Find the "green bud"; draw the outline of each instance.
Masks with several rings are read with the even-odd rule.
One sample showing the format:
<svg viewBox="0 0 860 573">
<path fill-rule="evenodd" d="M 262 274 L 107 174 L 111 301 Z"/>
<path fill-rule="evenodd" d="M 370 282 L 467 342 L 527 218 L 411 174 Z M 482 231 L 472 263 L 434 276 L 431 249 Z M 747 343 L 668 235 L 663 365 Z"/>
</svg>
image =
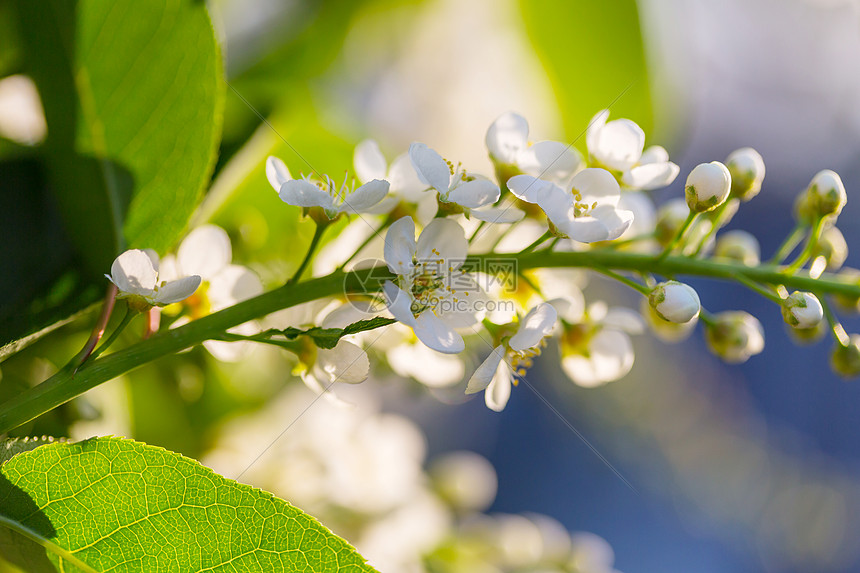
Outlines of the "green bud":
<svg viewBox="0 0 860 573">
<path fill-rule="evenodd" d="M 715 258 L 719 258 L 737 262 L 749 266 L 756 266 L 760 264 L 760 248 L 759 243 L 753 235 L 745 231 L 739 230 L 733 230 L 724 233 L 718 236 L 713 254 Z"/>
<path fill-rule="evenodd" d="M 764 346 L 764 332 L 760 322 L 753 316 L 743 311 L 730 311 L 717 314 L 713 325 L 708 325 L 705 332 L 707 344 L 713 353 L 728 363 L 742 363 L 763 350 Z"/>
<path fill-rule="evenodd" d="M 731 189 L 731 175 L 727 167 L 721 163 L 714 161 L 714 162 L 698 164 L 688 175 L 685 188 L 686 202 L 691 211 L 696 212 L 711 211 L 727 200 Z"/>
<path fill-rule="evenodd" d="M 841 268 L 848 256 L 848 247 L 844 237 L 839 229 L 834 226 L 823 231 L 813 252 L 813 259 L 823 256 L 826 264 L 826 269 L 830 271 L 835 271 Z"/>
<path fill-rule="evenodd" d="M 848 344 L 844 346 L 838 344 L 831 355 L 831 368 L 838 374 L 847 378 L 854 377 L 860 375 L 860 335 L 856 334 L 851 334 L 849 338 Z"/>
<path fill-rule="evenodd" d="M 843 311 L 856 313 L 860 312 L 860 297 L 850 296 L 842 294 L 835 294 L 832 299 Z M 851 284 L 860 285 L 860 270 L 848 267 L 841 269 L 837 274 L 838 278 L 842 281 Z"/>
<path fill-rule="evenodd" d="M 805 329 L 811 328 L 822 321 L 824 316 L 822 304 L 813 293 L 796 291 L 785 298 L 782 304 L 782 314 L 785 322 L 794 328 Z"/>
<path fill-rule="evenodd" d="M 765 166 L 761 154 L 749 147 L 736 150 L 731 153 L 726 160 L 726 165 L 731 175 L 731 196 L 745 202 L 750 200 L 760 192 L 762 182 L 765 175 Z"/>
</svg>

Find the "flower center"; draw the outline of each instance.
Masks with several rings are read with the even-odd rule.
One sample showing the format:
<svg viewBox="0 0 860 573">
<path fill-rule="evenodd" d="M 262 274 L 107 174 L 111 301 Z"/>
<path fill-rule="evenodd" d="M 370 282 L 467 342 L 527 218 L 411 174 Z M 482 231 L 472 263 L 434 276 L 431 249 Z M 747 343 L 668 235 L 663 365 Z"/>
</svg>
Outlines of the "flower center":
<svg viewBox="0 0 860 573">
<path fill-rule="evenodd" d="M 584 201 L 581 192 L 574 187 L 571 190 L 574 199 L 573 210 L 575 218 L 590 216 L 591 211 L 597 207 L 597 201 L 595 201 L 590 204 Z"/>
<path fill-rule="evenodd" d="M 413 260 L 414 266 L 412 272 L 406 279 L 405 289 L 412 294 L 411 311 L 416 318 L 427 309 L 435 309 L 441 299 L 456 294 L 456 290 L 451 286 L 453 267 L 448 265 L 436 248 L 432 248 L 430 252 L 438 258 L 423 260 Z M 458 298 L 453 298 L 454 302 L 458 302 Z"/>
</svg>

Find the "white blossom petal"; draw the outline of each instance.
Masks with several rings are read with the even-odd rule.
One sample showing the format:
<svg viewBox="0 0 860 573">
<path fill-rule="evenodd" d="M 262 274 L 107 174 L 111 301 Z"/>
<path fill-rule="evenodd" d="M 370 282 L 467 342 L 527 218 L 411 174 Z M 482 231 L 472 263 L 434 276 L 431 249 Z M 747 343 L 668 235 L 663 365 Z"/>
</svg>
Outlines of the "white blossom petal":
<svg viewBox="0 0 860 573">
<path fill-rule="evenodd" d="M 455 269 L 459 268 L 463 263 L 467 255 L 468 245 L 463 229 L 456 221 L 446 218 L 436 218 L 423 230 L 417 242 L 416 257 L 418 261 L 433 261 L 441 259 L 445 265 L 450 265 Z"/>
<path fill-rule="evenodd" d="M 600 323 L 605 327 L 623 331 L 632 334 L 642 334 L 645 329 L 645 323 L 643 317 L 638 313 L 632 309 L 621 307 L 612 307 L 607 310 L 604 316 L 600 319 Z"/>
<path fill-rule="evenodd" d="M 450 183 L 451 173 L 448 165 L 440 155 L 434 150 L 422 143 L 413 143 L 409 149 L 409 155 L 413 166 L 420 180 L 424 183 L 434 188 L 441 193 L 447 193 Z"/>
<path fill-rule="evenodd" d="M 618 119 L 599 126 L 597 122 L 589 128 L 587 137 L 589 153 L 601 163 L 609 168 L 624 171 L 630 168 L 640 160 L 644 147 L 645 135 L 641 128 L 635 123 L 628 119 Z"/>
<path fill-rule="evenodd" d="M 333 207 L 333 200 L 329 193 L 310 182 L 303 179 L 294 179 L 284 183 L 281 187 L 279 194 L 281 200 L 291 205 L 302 207 L 320 207 L 326 210 L 331 210 Z"/>
<path fill-rule="evenodd" d="M 391 185 L 391 191 L 397 193 L 404 199 L 411 202 L 418 202 L 423 196 L 427 186 L 419 180 L 408 153 L 404 153 L 396 157 L 389 168 L 387 179 Z"/>
<path fill-rule="evenodd" d="M 489 385 L 494 377 L 500 363 L 504 359 L 505 353 L 504 346 L 500 345 L 493 349 L 490 354 L 475 371 L 468 383 L 465 394 L 473 394 L 485 390 Z"/>
<path fill-rule="evenodd" d="M 367 139 L 359 143 L 355 148 L 353 160 L 354 170 L 359 181 L 363 183 L 376 179 L 385 179 L 388 167 L 384 156 L 380 150 L 377 142 L 371 139 Z"/>
<path fill-rule="evenodd" d="M 354 192 L 347 194 L 338 210 L 342 212 L 358 213 L 374 206 L 384 199 L 387 194 L 389 189 L 389 184 L 387 180 L 375 179 L 357 188 Z"/>
<path fill-rule="evenodd" d="M 111 267 L 111 274 L 108 278 L 116 285 L 119 291 L 130 294 L 151 295 L 156 285 L 157 277 L 156 271 L 149 256 L 143 250 L 133 249 L 124 252 L 115 259 Z"/>
<path fill-rule="evenodd" d="M 553 183 L 539 179 L 530 175 L 516 175 L 507 180 L 507 188 L 518 198 L 529 203 L 537 204 L 542 196 L 546 193 L 548 189 L 555 186 Z"/>
<path fill-rule="evenodd" d="M 413 327 L 418 324 L 411 310 L 412 299 L 407 293 L 390 281 L 386 281 L 383 288 L 387 303 L 387 308 L 394 318 L 407 326 Z"/>
<path fill-rule="evenodd" d="M 589 356 L 575 355 L 570 355 L 562 357 L 562 368 L 570 379 L 578 385 L 584 387 L 595 387 L 619 379 L 628 373 L 632 367 L 634 360 L 633 348 L 629 337 L 621 331 L 603 329 L 593 337 L 588 346 Z"/>
<path fill-rule="evenodd" d="M 582 197 L 581 202 L 589 205 L 596 201 L 600 205 L 616 205 L 621 196 L 621 191 L 617 181 L 609 172 L 601 168 L 589 168 L 581 171 L 572 179 L 571 184 L 573 193 L 579 192 Z"/>
<path fill-rule="evenodd" d="M 540 141 L 522 151 L 519 161 L 520 169 L 525 173 L 537 176 L 550 181 L 565 185 L 582 166 L 582 159 L 578 151 L 573 147 L 557 141 Z"/>
<path fill-rule="evenodd" d="M 366 352 L 359 346 L 341 339 L 333 349 L 319 349 L 317 353 L 317 360 L 314 366 L 314 373 L 324 372 L 329 383 L 339 382 L 353 384 L 361 383 L 368 378 L 370 367 L 369 359 Z"/>
<path fill-rule="evenodd" d="M 600 241 L 613 240 L 622 235 L 633 221 L 633 213 L 629 211 L 618 210 L 610 205 L 601 205 L 591 210 L 590 215 L 573 218 L 558 222 L 553 218 L 554 224 L 565 234 L 575 241 L 589 243 Z"/>
<path fill-rule="evenodd" d="M 192 275 L 169 282 L 158 288 L 154 298 L 154 302 L 159 305 L 166 305 L 181 301 L 192 295 L 201 284 L 201 277 L 197 275 Z"/>
<path fill-rule="evenodd" d="M 521 322 L 517 331 L 509 341 L 510 348 L 515 351 L 522 351 L 539 345 L 542 339 L 551 333 L 557 318 L 557 313 L 554 307 L 548 303 L 541 303 L 530 310 Z"/>
<path fill-rule="evenodd" d="M 198 275 L 209 280 L 230 263 L 232 259 L 231 243 L 228 235 L 222 228 L 214 225 L 203 225 L 192 230 L 181 243 L 177 253 L 177 260 L 183 275 Z"/>
<path fill-rule="evenodd" d="M 641 164 L 632 168 L 622 176 L 622 180 L 625 185 L 633 189 L 650 190 L 664 187 L 672 183 L 679 173 L 680 169 L 679 166 L 671 162 L 665 162 L 663 163 L 655 163 Z"/>
<path fill-rule="evenodd" d="M 493 122 L 486 133 L 485 140 L 490 156 L 497 161 L 506 164 L 515 164 L 520 151 L 527 148 L 529 127 L 525 118 L 518 114 L 508 111 Z"/>
<path fill-rule="evenodd" d="M 266 161 L 266 176 L 271 186 L 279 193 L 282 185 L 286 182 L 292 179 L 291 175 L 287 167 L 283 161 L 277 157 L 269 156 Z"/>
<path fill-rule="evenodd" d="M 231 363 L 236 362 L 247 356 L 255 347 L 255 343 L 247 341 L 237 341 L 205 340 L 203 345 L 209 353 L 219 361 Z M 248 336 L 256 334 L 260 331 L 258 324 L 253 321 L 250 321 L 228 330 L 228 333 Z"/>
<path fill-rule="evenodd" d="M 455 331 L 432 312 L 432 310 L 427 310 L 419 315 L 413 328 L 415 334 L 419 340 L 432 349 L 447 354 L 456 354 L 464 350 L 465 344 L 462 336 Z"/>
<path fill-rule="evenodd" d="M 408 275 L 413 269 L 413 258 L 416 253 L 415 224 L 411 217 L 404 216 L 392 224 L 386 234 L 384 249 L 384 258 L 390 270 L 397 275 Z"/>
<path fill-rule="evenodd" d="M 257 296 L 263 292 L 263 287 L 258 275 L 246 267 L 238 265 L 228 265 L 217 274 L 210 279 L 208 293 L 213 312 L 231 306 L 236 303 Z"/>
<path fill-rule="evenodd" d="M 435 388 L 449 387 L 461 381 L 465 372 L 465 367 L 461 358 L 448 354 L 443 354 L 429 348 L 421 343 L 414 344 L 404 343 L 391 348 L 386 354 L 388 362 L 394 372 L 401 376 L 411 377 L 428 387 Z"/>
<path fill-rule="evenodd" d="M 447 194 L 447 201 L 452 202 L 456 204 L 469 209 L 476 208 L 495 203 L 500 198 L 500 189 L 495 184 L 488 180 L 484 179 L 476 179 L 462 183 Z"/>
<path fill-rule="evenodd" d="M 485 391 L 485 403 L 489 409 L 500 413 L 505 407 L 511 395 L 512 378 L 513 374 L 506 362 L 503 361 L 498 364 L 494 377 Z"/>
</svg>

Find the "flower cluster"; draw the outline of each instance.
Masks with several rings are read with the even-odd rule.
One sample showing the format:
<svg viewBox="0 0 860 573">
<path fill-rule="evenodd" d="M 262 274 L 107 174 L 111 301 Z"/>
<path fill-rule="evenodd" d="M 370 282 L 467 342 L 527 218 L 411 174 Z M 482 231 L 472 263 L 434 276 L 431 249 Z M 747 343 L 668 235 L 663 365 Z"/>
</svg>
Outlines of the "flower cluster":
<svg viewBox="0 0 860 573">
<path fill-rule="evenodd" d="M 485 140 L 495 178 L 470 170 L 417 141 L 389 165 L 375 141 L 360 142 L 354 154 L 354 176 L 337 185 L 330 176 L 317 174 L 294 179 L 281 159 L 268 157 L 265 174 L 281 201 L 300 208 L 318 228 L 306 256 L 288 285 L 300 279 L 334 219 L 358 218 L 366 239 L 356 247 L 350 225 L 321 255 L 333 269 L 361 269 L 361 287 L 347 286 L 341 296 L 326 295 L 267 319 L 275 327 L 264 331 L 251 322 L 232 330 L 209 348 L 251 341 L 277 344 L 297 355 L 296 373 L 316 392 L 340 403 L 331 389 L 336 382 L 357 384 L 370 376 L 371 352 L 388 363 L 392 370 L 434 388 L 460 387 L 467 395 L 483 391 L 487 407 L 500 412 L 535 360 L 549 345 L 557 346 L 561 370 L 576 384 L 590 388 L 624 377 L 635 363 L 631 336 L 649 329 L 666 341 L 681 341 L 701 323 L 711 352 L 728 363 L 744 362 L 764 349 L 764 329 L 748 311 L 707 312 L 693 286 L 675 278 L 680 273 L 733 279 L 777 303 L 787 325 L 797 340 L 814 340 L 829 328 L 836 342 L 832 366 L 846 377 L 860 374 L 860 345 L 839 324 L 823 291 L 793 289 L 800 275 L 819 280 L 826 270 L 832 287 L 847 254 L 847 245 L 835 224 L 848 196 L 839 176 L 828 169 L 817 174 L 795 202 L 796 228 L 772 258 L 764 264 L 756 237 L 744 231 L 720 232 L 744 203 L 759 195 L 765 172 L 763 158 L 752 148 L 737 149 L 724 160 L 699 164 L 688 173 L 682 194 L 657 207 L 648 192 L 672 184 L 681 171 L 662 146 L 647 146 L 644 131 L 630 119 L 609 120 L 605 109 L 590 121 L 584 153 L 561 141 L 530 141 L 528 122 L 516 113 L 505 113 L 488 128 Z M 162 282 L 157 284 L 155 260 L 138 250 L 119 256 L 110 278 L 133 306 L 142 308 L 184 301 L 182 323 L 262 292 L 259 280 L 245 269 L 230 264 L 229 238 L 210 225 L 193 231 L 180 247 L 177 257 L 162 261 Z M 639 312 L 584 297 L 586 282 L 608 279 L 630 286 L 643 296 Z M 312 336 L 313 330 L 342 333 L 329 345 Z M 858 309 L 859 302 L 843 295 L 832 300 L 842 308 Z M 856 283 L 860 271 L 841 270 L 845 283 Z M 387 329 L 378 335 L 353 326 L 362 324 Z M 247 288 L 219 286 L 228 279 Z M 786 260 L 806 240 L 794 260 Z"/>
</svg>

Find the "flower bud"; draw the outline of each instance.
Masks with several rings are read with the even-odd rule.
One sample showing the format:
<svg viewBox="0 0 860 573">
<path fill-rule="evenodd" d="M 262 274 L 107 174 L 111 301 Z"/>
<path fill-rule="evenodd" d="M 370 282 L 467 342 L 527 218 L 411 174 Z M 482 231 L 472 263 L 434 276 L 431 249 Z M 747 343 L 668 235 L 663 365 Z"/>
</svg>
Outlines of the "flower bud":
<svg viewBox="0 0 860 573">
<path fill-rule="evenodd" d="M 851 296 L 842 294 L 834 294 L 833 300 L 842 310 L 855 313 L 860 312 L 860 297 Z M 860 285 L 860 270 L 848 267 L 841 270 L 837 275 L 841 281 L 848 283 L 852 283 L 856 285 Z"/>
<path fill-rule="evenodd" d="M 747 266 L 757 266 L 760 262 L 760 247 L 756 237 L 746 231 L 738 230 L 734 230 L 721 234 L 717 239 L 714 251 L 714 257 L 725 259 L 738 262 Z"/>
<path fill-rule="evenodd" d="M 647 298 L 643 297 L 640 310 L 648 325 L 656 337 L 665 342 L 674 343 L 682 341 L 688 338 L 695 328 L 698 320 L 691 320 L 685 323 L 675 323 L 662 318 L 650 304 Z"/>
<path fill-rule="evenodd" d="M 497 476 L 493 467 L 486 458 L 474 453 L 466 451 L 447 453 L 444 457 L 434 461 L 429 472 L 439 494 L 455 508 L 459 510 L 470 511 L 482 511 L 488 508 L 494 500 L 498 485 Z"/>
<path fill-rule="evenodd" d="M 847 201 L 847 194 L 843 183 L 839 175 L 830 170 L 822 170 L 815 175 L 806 190 L 799 195 L 795 203 L 795 213 L 798 220 L 810 224 L 823 217 L 831 216 L 835 217 L 840 214 Z"/>
<path fill-rule="evenodd" d="M 672 241 L 690 213 L 689 208 L 683 198 L 676 198 L 667 202 L 660 207 L 657 213 L 657 221 L 655 227 L 655 238 L 660 245 L 665 247 Z M 693 222 L 686 236 L 686 242 L 691 245 L 697 245 L 708 233 L 712 226 L 712 221 L 701 217 Z"/>
<path fill-rule="evenodd" d="M 695 290 L 688 285 L 673 280 L 659 284 L 652 290 L 648 298 L 650 305 L 662 319 L 675 323 L 686 323 L 697 317 L 701 308 L 700 300 Z"/>
<path fill-rule="evenodd" d="M 798 344 L 801 345 L 811 344 L 821 339 L 827 331 L 827 321 L 820 321 L 810 328 L 804 328 L 792 327 L 788 328 L 789 334 L 793 341 Z"/>
<path fill-rule="evenodd" d="M 846 378 L 860 375 L 860 335 L 856 334 L 852 334 L 849 338 L 848 344 L 844 346 L 838 344 L 831 355 L 831 368 L 838 374 Z"/>
<path fill-rule="evenodd" d="M 762 182 L 765 175 L 765 166 L 761 156 L 754 148 L 746 147 L 732 152 L 725 161 L 731 175 L 731 195 L 745 202 L 750 200 L 760 192 Z"/>
<path fill-rule="evenodd" d="M 840 230 L 835 227 L 830 227 L 823 231 L 813 252 L 813 259 L 820 257 L 824 258 L 826 269 L 830 271 L 835 271 L 841 268 L 848 256 L 848 248 L 846 240 Z"/>
<path fill-rule="evenodd" d="M 782 313 L 785 322 L 794 328 L 805 329 L 811 328 L 817 324 L 822 320 L 824 315 L 822 305 L 816 296 L 812 293 L 806 292 L 795 291 L 788 296 L 782 303 Z"/>
<path fill-rule="evenodd" d="M 728 363 L 742 363 L 763 350 L 764 346 L 764 333 L 762 325 L 755 317 L 744 311 L 728 311 L 715 315 L 715 324 L 707 326 L 706 333 L 706 342 L 713 353 Z"/>
<path fill-rule="evenodd" d="M 727 167 L 721 163 L 716 161 L 697 165 L 689 174 L 686 183 L 685 191 L 687 204 L 692 212 L 704 212 L 713 210 L 727 200 L 731 189 L 731 175 Z"/>
</svg>

